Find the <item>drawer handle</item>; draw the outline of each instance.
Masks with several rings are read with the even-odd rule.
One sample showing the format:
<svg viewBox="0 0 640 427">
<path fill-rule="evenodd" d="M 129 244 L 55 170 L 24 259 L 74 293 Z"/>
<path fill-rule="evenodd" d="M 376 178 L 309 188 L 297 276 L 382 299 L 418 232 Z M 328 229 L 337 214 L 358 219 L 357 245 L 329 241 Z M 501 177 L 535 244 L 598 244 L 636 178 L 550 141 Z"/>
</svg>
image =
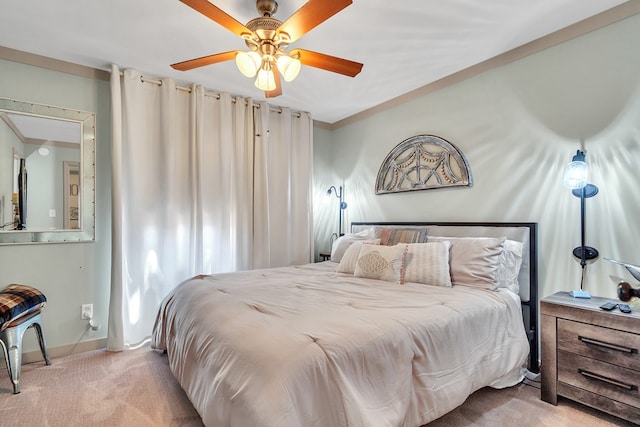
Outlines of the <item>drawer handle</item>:
<svg viewBox="0 0 640 427">
<path fill-rule="evenodd" d="M 588 378 L 598 380 L 624 389 L 628 391 L 633 391 L 638 389 L 637 386 L 624 383 L 618 381 L 604 376 L 587 371 L 582 369 L 578 369 L 578 372 L 582 375 Z"/>
<path fill-rule="evenodd" d="M 613 350 L 625 353 L 634 354 L 638 353 L 637 349 L 621 346 L 614 344 L 586 337 L 578 336 L 578 339 L 586 344 L 589 344 L 602 347 Z"/>
</svg>

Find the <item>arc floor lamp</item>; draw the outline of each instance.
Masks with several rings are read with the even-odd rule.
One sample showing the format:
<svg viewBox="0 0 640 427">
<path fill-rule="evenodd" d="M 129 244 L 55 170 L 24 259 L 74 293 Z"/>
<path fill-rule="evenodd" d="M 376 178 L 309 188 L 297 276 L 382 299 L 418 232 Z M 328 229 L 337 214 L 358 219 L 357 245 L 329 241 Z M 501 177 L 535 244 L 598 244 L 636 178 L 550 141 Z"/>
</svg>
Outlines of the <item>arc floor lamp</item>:
<svg viewBox="0 0 640 427">
<path fill-rule="evenodd" d="M 343 211 L 347 208 L 347 204 L 344 200 L 343 187 L 339 185 L 338 189 L 332 185 L 327 191 L 328 196 L 335 193 L 335 196 L 340 200 L 339 209 L 339 227 L 338 236 L 343 236 L 344 234 L 342 229 Z"/>
</svg>

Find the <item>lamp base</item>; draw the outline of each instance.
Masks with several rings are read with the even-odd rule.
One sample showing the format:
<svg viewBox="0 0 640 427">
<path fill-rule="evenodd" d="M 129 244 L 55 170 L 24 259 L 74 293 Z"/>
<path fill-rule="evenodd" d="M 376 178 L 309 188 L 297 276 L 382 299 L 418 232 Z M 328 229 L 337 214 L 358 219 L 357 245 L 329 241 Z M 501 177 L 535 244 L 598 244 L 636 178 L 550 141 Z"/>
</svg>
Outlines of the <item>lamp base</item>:
<svg viewBox="0 0 640 427">
<path fill-rule="evenodd" d="M 570 292 L 570 295 L 575 298 L 577 298 L 590 299 L 591 297 L 590 293 L 588 291 L 580 290 L 574 290 Z"/>
<path fill-rule="evenodd" d="M 587 246 L 579 246 L 575 248 L 574 247 L 573 254 L 576 258 L 582 259 L 583 251 L 584 248 L 584 258 L 585 260 L 589 260 L 597 258 L 599 255 L 598 251 L 595 248 Z"/>
</svg>

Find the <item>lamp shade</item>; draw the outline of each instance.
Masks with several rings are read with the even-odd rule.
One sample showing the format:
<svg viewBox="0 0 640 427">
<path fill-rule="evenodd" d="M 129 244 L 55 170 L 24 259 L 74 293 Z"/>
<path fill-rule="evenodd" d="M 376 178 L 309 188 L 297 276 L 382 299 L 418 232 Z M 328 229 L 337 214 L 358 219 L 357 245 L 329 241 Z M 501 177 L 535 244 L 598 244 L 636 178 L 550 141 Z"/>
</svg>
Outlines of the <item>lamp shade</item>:
<svg viewBox="0 0 640 427">
<path fill-rule="evenodd" d="M 287 55 L 281 55 L 277 60 L 277 66 L 285 81 L 289 82 L 295 79 L 299 73 L 301 68 L 301 62 L 297 59 L 291 57 Z"/>
<path fill-rule="evenodd" d="M 575 156 L 573 157 L 571 162 L 565 168 L 563 179 L 563 185 L 569 189 L 580 189 L 586 186 L 588 182 L 588 169 L 584 160 L 585 158 L 584 153 L 578 150 Z"/>
<path fill-rule="evenodd" d="M 264 67 L 259 70 L 255 83 L 255 86 L 260 89 L 264 91 L 271 91 L 276 88 L 275 77 L 271 69 L 265 69 Z"/>
<path fill-rule="evenodd" d="M 261 59 L 260 55 L 256 52 L 250 51 L 252 52 L 238 52 L 236 56 L 236 64 L 240 72 L 247 77 L 254 77 L 258 71 L 261 63 Z"/>
</svg>

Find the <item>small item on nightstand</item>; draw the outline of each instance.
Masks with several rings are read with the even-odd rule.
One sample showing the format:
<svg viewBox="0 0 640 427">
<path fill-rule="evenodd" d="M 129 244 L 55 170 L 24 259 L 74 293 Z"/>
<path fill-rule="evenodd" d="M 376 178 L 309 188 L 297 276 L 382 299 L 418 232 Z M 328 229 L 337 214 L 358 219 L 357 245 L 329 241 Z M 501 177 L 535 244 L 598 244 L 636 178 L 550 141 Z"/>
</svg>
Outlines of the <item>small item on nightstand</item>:
<svg viewBox="0 0 640 427">
<path fill-rule="evenodd" d="M 614 309 L 619 305 L 617 304 L 612 302 L 608 302 L 598 307 L 601 309 L 608 311 L 610 311 Z"/>
<path fill-rule="evenodd" d="M 622 301 L 626 302 L 631 300 L 634 297 L 640 297 L 640 289 L 635 289 L 627 282 L 623 282 L 618 283 L 617 290 L 618 298 Z"/>
<path fill-rule="evenodd" d="M 631 313 L 632 310 L 628 304 L 618 304 L 618 307 L 621 312 L 626 313 Z"/>
<path fill-rule="evenodd" d="M 580 290 L 574 290 L 570 292 L 570 295 L 575 298 L 580 298 L 589 299 L 592 297 L 591 296 L 588 291 Z"/>
</svg>

